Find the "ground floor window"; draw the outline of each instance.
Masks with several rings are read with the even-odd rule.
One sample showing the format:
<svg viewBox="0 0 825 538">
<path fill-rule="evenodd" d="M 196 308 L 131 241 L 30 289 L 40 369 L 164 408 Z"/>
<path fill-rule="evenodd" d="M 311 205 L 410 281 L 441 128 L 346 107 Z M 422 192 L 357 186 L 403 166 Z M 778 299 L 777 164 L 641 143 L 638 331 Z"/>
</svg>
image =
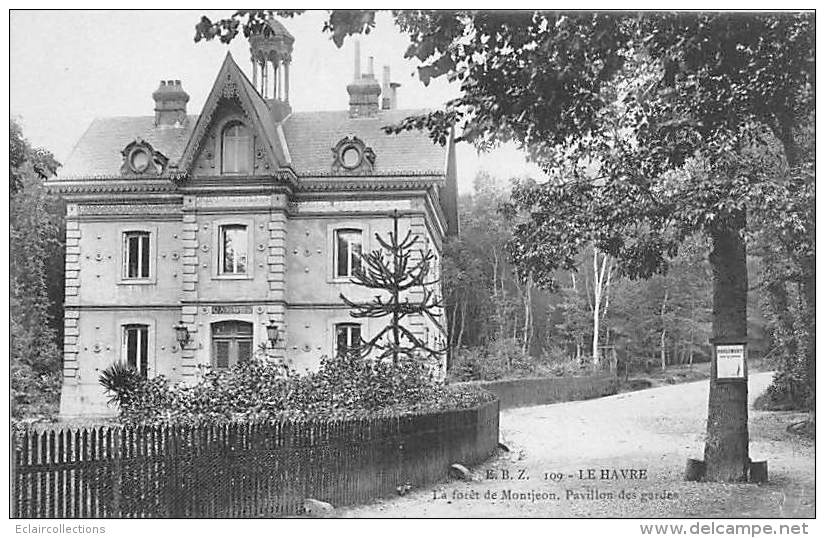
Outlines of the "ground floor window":
<svg viewBox="0 0 825 538">
<path fill-rule="evenodd" d="M 123 354 L 128 365 L 141 374 L 141 376 L 146 377 L 148 369 L 148 335 L 149 329 L 147 325 L 137 324 L 130 324 L 123 327 Z"/>
<path fill-rule="evenodd" d="M 252 323 L 233 320 L 229 321 L 212 323 L 212 366 L 220 369 L 232 367 L 239 362 L 251 359 L 253 347 L 253 330 Z"/>
<path fill-rule="evenodd" d="M 352 323 L 342 323 L 335 326 L 336 337 L 335 344 L 335 351 L 336 355 L 342 355 L 352 351 L 357 351 L 361 345 L 361 325 Z"/>
</svg>

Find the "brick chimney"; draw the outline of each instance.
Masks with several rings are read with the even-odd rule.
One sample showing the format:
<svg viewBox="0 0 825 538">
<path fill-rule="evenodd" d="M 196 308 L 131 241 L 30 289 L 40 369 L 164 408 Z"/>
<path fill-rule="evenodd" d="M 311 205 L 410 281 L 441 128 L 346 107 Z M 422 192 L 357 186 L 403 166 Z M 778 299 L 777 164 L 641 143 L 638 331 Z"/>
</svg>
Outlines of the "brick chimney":
<svg viewBox="0 0 825 538">
<path fill-rule="evenodd" d="M 384 110 L 395 110 L 397 107 L 397 89 L 402 84 L 395 82 L 391 82 L 390 68 L 387 64 L 383 68 L 382 86 L 381 109 Z"/>
<path fill-rule="evenodd" d="M 356 40 L 355 45 L 354 74 L 354 80 L 346 87 L 349 94 L 349 113 L 350 117 L 373 117 L 378 114 L 379 106 L 379 97 L 381 93 L 381 87 L 378 83 L 373 72 L 374 66 L 374 58 L 368 57 L 368 72 L 365 74 L 360 73 L 360 43 Z"/>
<path fill-rule="evenodd" d="M 183 89 L 180 80 L 162 80 L 159 87 L 152 95 L 155 102 L 155 126 L 178 126 L 183 125 L 186 120 L 186 106 L 190 96 Z"/>
</svg>

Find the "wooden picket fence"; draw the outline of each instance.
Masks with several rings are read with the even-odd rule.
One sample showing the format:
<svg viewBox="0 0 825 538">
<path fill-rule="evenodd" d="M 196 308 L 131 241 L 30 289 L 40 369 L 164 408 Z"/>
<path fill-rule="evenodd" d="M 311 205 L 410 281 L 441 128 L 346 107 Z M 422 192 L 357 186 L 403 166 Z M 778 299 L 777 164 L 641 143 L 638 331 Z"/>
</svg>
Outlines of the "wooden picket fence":
<svg viewBox="0 0 825 538">
<path fill-rule="evenodd" d="M 12 516 L 19 518 L 122 518 L 161 517 L 236 518 L 289 516 L 299 514 L 306 498 L 319 499 L 340 506 L 363 503 L 392 493 L 407 484 L 417 488 L 445 477 L 452 462 L 472 465 L 485 460 L 495 451 L 498 442 L 499 414 L 498 400 L 471 409 L 367 419 L 260 422 L 237 422 L 191 426 L 101 426 L 77 429 L 62 428 L 39 431 L 29 428 L 13 433 L 14 453 L 12 464 Z"/>
</svg>

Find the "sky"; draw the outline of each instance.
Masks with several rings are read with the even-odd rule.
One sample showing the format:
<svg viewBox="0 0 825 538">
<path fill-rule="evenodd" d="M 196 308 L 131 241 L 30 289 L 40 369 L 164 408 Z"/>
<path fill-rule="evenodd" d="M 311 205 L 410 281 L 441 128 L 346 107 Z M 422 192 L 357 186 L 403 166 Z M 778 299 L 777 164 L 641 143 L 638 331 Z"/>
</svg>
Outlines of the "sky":
<svg viewBox="0 0 825 538">
<path fill-rule="evenodd" d="M 231 11 L 12 11 L 10 15 L 10 114 L 22 124 L 23 132 L 33 145 L 46 148 L 63 162 L 90 123 L 97 117 L 154 115 L 152 95 L 160 80 L 179 79 L 190 96 L 187 112 L 199 114 L 227 50 L 251 79 L 248 44 L 241 34 L 228 46 L 217 41 L 194 43 L 194 27 L 202 14 L 214 20 L 231 15 Z M 296 39 L 290 73 L 290 100 L 294 111 L 337 110 L 349 108 L 346 86 L 353 76 L 353 41 L 348 39 L 340 50 L 321 30 L 326 12 L 318 11 L 282 21 Z M 402 58 L 409 39 L 395 28 L 388 13 L 380 13 L 374 31 L 360 37 L 363 71 L 369 56 L 375 56 L 375 70 L 380 80 L 382 66 L 390 65 L 393 80 L 400 83 L 397 108 L 440 108 L 446 100 L 458 96 L 458 87 L 438 78 L 425 87 L 416 76 L 417 61 Z M 541 174 L 513 145 L 506 146 L 479 156 L 471 146 L 459 143 L 457 153 L 460 192 L 468 192 L 477 171 L 484 168 L 505 183 L 512 176 Z"/>
</svg>

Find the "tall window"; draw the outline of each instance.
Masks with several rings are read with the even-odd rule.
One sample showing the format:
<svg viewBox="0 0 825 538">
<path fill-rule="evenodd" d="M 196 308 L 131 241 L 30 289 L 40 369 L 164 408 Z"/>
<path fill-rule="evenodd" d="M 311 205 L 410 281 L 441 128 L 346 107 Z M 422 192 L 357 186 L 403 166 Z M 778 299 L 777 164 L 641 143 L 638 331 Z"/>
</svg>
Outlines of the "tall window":
<svg viewBox="0 0 825 538">
<path fill-rule="evenodd" d="M 149 232 L 141 231 L 124 232 L 123 277 L 127 279 L 144 279 L 149 278 L 150 258 L 150 236 Z"/>
<path fill-rule="evenodd" d="M 361 344 L 361 327 L 359 324 L 347 323 L 342 323 L 335 326 L 336 334 L 336 346 L 335 351 L 336 355 L 342 355 L 359 349 Z"/>
<path fill-rule="evenodd" d="M 212 363 L 215 368 L 229 368 L 240 362 L 248 360 L 252 357 L 253 341 L 253 328 L 251 323 L 231 320 L 233 321 L 216 322 L 212 324 Z"/>
<path fill-rule="evenodd" d="M 248 245 L 247 226 L 238 224 L 232 224 L 230 225 L 224 225 L 219 227 L 219 268 L 221 274 L 238 275 L 246 274 L 247 270 Z"/>
<path fill-rule="evenodd" d="M 248 128 L 242 124 L 237 122 L 229 124 L 223 131 L 222 136 L 222 154 L 221 164 L 223 173 L 232 173 L 237 174 L 251 172 L 252 150 L 252 142 L 250 133 Z"/>
<path fill-rule="evenodd" d="M 145 377 L 147 376 L 148 360 L 148 326 L 139 324 L 123 325 L 123 354 L 128 365 Z"/>
<path fill-rule="evenodd" d="M 348 277 L 352 276 L 355 268 L 361 266 L 362 240 L 362 234 L 360 230 L 354 229 L 342 229 L 335 232 L 335 277 Z"/>
</svg>

